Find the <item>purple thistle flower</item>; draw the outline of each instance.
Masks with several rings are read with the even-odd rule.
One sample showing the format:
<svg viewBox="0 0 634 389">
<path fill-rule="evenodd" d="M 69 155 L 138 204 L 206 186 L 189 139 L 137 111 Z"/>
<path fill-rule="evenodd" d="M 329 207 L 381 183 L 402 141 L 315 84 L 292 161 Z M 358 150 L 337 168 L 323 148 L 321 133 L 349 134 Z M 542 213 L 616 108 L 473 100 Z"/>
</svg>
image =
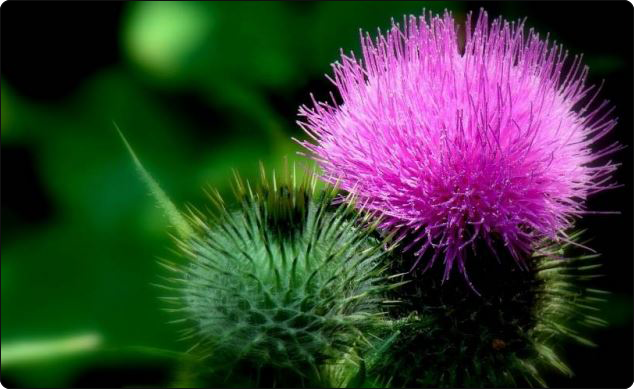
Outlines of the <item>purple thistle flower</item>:
<svg viewBox="0 0 634 389">
<path fill-rule="evenodd" d="M 416 237 L 404 250 L 413 249 L 417 259 L 413 269 L 427 249 L 433 249 L 433 254 L 426 267 L 431 266 L 439 255 L 444 258 L 444 281 L 455 264 L 465 277 L 466 250 L 481 239 L 493 249 L 493 242 L 501 241 L 520 266 L 533 243 L 542 238 L 567 239 L 563 232 L 585 211 L 584 202 L 589 195 L 616 186 L 608 182 L 617 166 L 612 161 L 598 165 L 595 161 L 621 148 L 617 142 L 595 152 L 590 148 L 616 125 L 607 101 L 594 103 L 599 89 L 585 84 L 588 68 L 582 65 L 582 55 L 570 60 L 561 46 L 542 39 L 532 29 L 526 32 L 523 21 L 510 23 L 500 18 L 489 22 L 487 13 L 482 10 L 473 28 L 468 14 L 463 40 L 451 13 L 404 18 L 403 26 L 394 23 L 385 36 L 381 34 L 373 41 L 368 34 L 361 33 L 363 61 L 342 54 L 341 62 L 333 63 L 335 84 L 343 101 L 339 105 L 313 101 L 313 108 L 302 106 L 298 112 L 304 121 L 298 123 L 316 143 L 300 142 L 324 170 L 324 179 L 358 195 L 361 204 L 383 215 L 382 227 Z"/>
</svg>

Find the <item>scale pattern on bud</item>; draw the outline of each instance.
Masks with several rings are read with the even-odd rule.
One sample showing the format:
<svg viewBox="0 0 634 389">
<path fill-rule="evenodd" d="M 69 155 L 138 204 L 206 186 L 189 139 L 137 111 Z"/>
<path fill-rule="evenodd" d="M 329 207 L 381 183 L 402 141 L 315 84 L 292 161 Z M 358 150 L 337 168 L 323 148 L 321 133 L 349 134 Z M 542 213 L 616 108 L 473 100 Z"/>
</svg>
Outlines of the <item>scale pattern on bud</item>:
<svg viewBox="0 0 634 389">
<path fill-rule="evenodd" d="M 391 310 L 390 315 L 394 320 L 393 334 L 369 360 L 371 384 L 395 387 L 509 387 L 546 386 L 545 376 L 556 371 L 570 376 L 572 372 L 559 355 L 562 346 L 570 341 L 593 346 L 592 342 L 584 337 L 583 330 L 589 327 L 603 326 L 608 323 L 596 316 L 607 292 L 591 288 L 587 281 L 599 276 L 595 271 L 601 265 L 594 260 L 599 255 L 568 256 L 569 244 L 560 245 L 542 240 L 534 255 L 526 261 L 529 271 L 520 270 L 510 261 L 499 262 L 492 256 L 479 256 L 482 266 L 471 275 L 479 280 L 496 280 L 478 283 L 482 285 L 480 297 L 470 291 L 469 286 L 459 280 L 450 280 L 451 287 L 441 287 L 439 277 L 432 271 L 414 275 L 418 280 L 393 291 L 391 298 L 401 299 L 403 304 Z M 574 233 L 570 239 L 577 239 L 580 233 Z"/>
<path fill-rule="evenodd" d="M 233 370 L 248 375 L 257 375 L 256 385 L 332 385 L 324 373 L 331 364 L 359 357 L 383 327 L 384 293 L 395 285 L 387 285 L 381 258 L 390 251 L 384 248 L 387 241 L 376 238 L 372 232 L 378 223 L 373 214 L 356 212 L 353 197 L 348 197 L 342 206 L 332 205 L 338 191 L 334 188 L 317 189 L 317 178 L 313 171 L 298 183 L 294 166 L 292 172 L 267 179 L 263 167 L 261 171 L 261 182 L 255 188 L 236 175 L 234 190 L 239 207 L 231 211 L 216 190 L 208 194 L 218 212 L 207 214 L 192 210 L 188 218 L 195 233 L 191 238 L 179 240 L 179 246 L 188 259 L 184 266 L 164 261 L 165 266 L 181 275 L 174 280 L 181 295 L 174 300 L 189 326 L 184 335 L 197 342 L 193 352 L 205 359 L 213 369 L 224 372 Z"/>
</svg>

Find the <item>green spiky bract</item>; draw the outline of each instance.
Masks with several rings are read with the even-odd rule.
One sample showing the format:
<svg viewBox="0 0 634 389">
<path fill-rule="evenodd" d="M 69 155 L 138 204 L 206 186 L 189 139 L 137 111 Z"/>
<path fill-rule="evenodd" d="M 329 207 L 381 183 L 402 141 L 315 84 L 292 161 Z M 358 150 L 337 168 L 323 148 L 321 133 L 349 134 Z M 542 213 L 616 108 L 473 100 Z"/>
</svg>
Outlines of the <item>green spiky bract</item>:
<svg viewBox="0 0 634 389">
<path fill-rule="evenodd" d="M 114 126 L 129 154 L 141 179 L 147 187 L 158 206 L 164 213 L 173 228 L 175 228 L 178 235 L 185 238 L 192 234 L 192 230 L 181 213 L 176 207 L 153 177 L 149 173 L 140 161 L 135 152 L 123 134 L 117 123 L 113 121 Z"/>
<path fill-rule="evenodd" d="M 569 256 L 573 243 L 558 244 L 543 242 L 527 263 L 528 269 L 519 269 L 511 260 L 479 257 L 476 264 L 469 269 L 469 274 L 480 295 L 475 294 L 469 285 L 457 278 L 441 285 L 441 278 L 434 268 L 424 273 L 411 275 L 412 282 L 392 292 L 392 297 L 403 302 L 391 310 L 390 315 L 393 319 L 393 335 L 385 342 L 368 362 L 371 385 L 399 387 L 478 387 L 547 386 L 543 376 L 555 371 L 571 375 L 571 371 L 558 354 L 565 342 L 570 340 L 592 345 L 590 341 L 580 335 L 584 327 L 605 325 L 604 321 L 596 316 L 597 306 L 606 292 L 584 287 L 584 281 L 596 277 L 594 259 L 598 255 Z M 410 263 L 411 259 L 404 258 L 393 265 L 396 270 Z M 575 234 L 570 239 L 577 239 L 579 234 Z"/>
<path fill-rule="evenodd" d="M 206 214 L 192 210 L 188 220 L 194 232 L 189 239 L 179 239 L 179 247 L 187 258 L 185 266 L 164 261 L 165 266 L 179 275 L 173 280 L 180 295 L 170 299 L 189 325 L 184 334 L 195 343 L 191 352 L 203 359 L 214 377 L 223 379 L 224 386 L 240 377 L 257 386 L 324 386 L 343 385 L 354 372 L 361 356 L 384 327 L 384 295 L 392 286 L 386 280 L 380 258 L 388 253 L 386 241 L 371 236 L 378 222 L 370 213 L 355 213 L 354 199 L 350 197 L 340 206 L 333 205 L 337 189 L 316 190 L 316 174 L 309 174 L 299 183 L 293 167 L 293 172 L 267 178 L 263 168 L 260 183 L 255 187 L 236 176 L 234 190 L 238 209 L 232 210 L 215 190 L 208 195 L 217 210 Z"/>
</svg>

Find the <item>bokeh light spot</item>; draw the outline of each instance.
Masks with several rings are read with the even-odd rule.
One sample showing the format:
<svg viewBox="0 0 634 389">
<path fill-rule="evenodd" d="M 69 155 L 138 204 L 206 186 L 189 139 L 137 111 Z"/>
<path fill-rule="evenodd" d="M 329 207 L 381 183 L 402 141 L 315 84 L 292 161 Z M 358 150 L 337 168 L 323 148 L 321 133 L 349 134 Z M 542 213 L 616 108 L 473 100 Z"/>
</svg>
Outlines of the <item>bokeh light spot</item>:
<svg viewBox="0 0 634 389">
<path fill-rule="evenodd" d="M 210 30 L 212 24 L 209 12 L 202 12 L 201 5 L 193 2 L 178 2 L 166 1 L 164 2 L 140 2 L 131 4 L 128 13 L 123 32 L 124 45 L 126 53 L 132 62 L 141 67 L 155 77 L 171 79 L 183 73 L 197 51 L 204 42 Z"/>
</svg>

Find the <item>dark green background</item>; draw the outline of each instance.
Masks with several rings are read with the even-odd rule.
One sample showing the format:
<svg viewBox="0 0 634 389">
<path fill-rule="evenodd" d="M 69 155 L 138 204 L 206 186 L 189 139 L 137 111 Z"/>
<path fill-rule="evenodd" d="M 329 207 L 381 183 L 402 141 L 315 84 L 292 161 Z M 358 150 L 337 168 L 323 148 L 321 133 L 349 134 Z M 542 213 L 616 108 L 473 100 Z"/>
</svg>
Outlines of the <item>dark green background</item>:
<svg viewBox="0 0 634 389">
<path fill-rule="evenodd" d="M 341 48 L 358 50 L 358 29 L 387 28 L 391 17 L 400 19 L 404 13 L 420 13 L 424 6 L 433 10 L 452 9 L 458 19 L 483 5 L 491 14 L 513 19 L 528 17 L 527 24 L 563 43 L 573 53 L 585 53 L 592 83 L 607 80 L 602 95 L 614 102 L 621 123 L 604 143 L 617 139 L 625 145 L 632 145 L 632 6 L 626 3 L 424 3 L 420 2 L 214 3 L 21 3 L 8 1 L 1 8 L 2 230 L 2 383 L 6 386 L 116 386 L 168 384 L 178 371 L 172 357 L 151 349 L 183 351 L 167 313 L 161 311 L 160 290 L 150 285 L 162 274 L 155 258 L 171 256 L 166 220 L 148 195 L 110 122 L 116 119 L 140 157 L 177 204 L 191 203 L 204 208 L 203 186 L 209 184 L 226 194 L 232 166 L 248 177 L 256 174 L 258 159 L 270 167 L 280 166 L 282 155 L 301 162 L 291 136 L 304 138 L 295 122 L 298 105 L 308 103 L 310 91 L 324 101 L 332 88 L 324 76 Z M 616 177 L 625 187 L 595 196 L 588 202 L 592 210 L 620 211 L 621 215 L 589 215 L 580 223 L 594 239 L 590 245 L 604 254 L 604 276 L 596 285 L 614 292 L 601 315 L 613 324 L 592 334 L 599 347 L 568 346 L 563 354 L 577 374 L 572 380 L 554 375 L 548 380 L 555 386 L 629 386 L 632 381 L 632 147 L 612 157 L 624 163 Z M 52 342 L 85 334 L 101 339 L 97 346 L 71 352 Z"/>
</svg>

